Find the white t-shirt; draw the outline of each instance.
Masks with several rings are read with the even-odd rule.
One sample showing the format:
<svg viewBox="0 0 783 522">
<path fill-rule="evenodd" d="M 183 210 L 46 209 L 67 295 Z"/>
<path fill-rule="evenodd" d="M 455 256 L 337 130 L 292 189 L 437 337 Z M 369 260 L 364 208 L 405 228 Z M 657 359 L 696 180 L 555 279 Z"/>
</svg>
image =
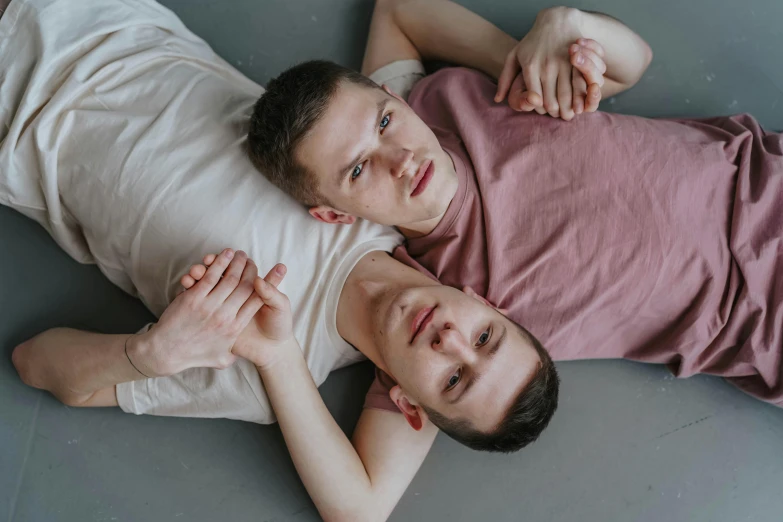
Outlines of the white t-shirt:
<svg viewBox="0 0 783 522">
<path fill-rule="evenodd" d="M 393 229 L 362 221 L 350 227 L 318 223 L 305 209 L 268 182 L 250 163 L 245 152 L 247 125 L 253 105 L 264 89 L 237 72 L 183 25 L 172 12 L 150 0 L 13 0 L 0 21 L 0 202 L 38 221 L 71 256 L 83 263 L 96 263 L 111 281 L 142 300 L 158 316 L 174 298 L 180 277 L 206 254 L 228 247 L 246 250 L 264 274 L 277 262 L 285 263 L 289 271 L 280 289 L 291 299 L 295 331 L 316 384 L 321 384 L 332 370 L 363 359 L 361 354 L 339 337 L 336 327 L 337 302 L 345 280 L 357 261 L 372 250 L 391 251 L 402 239 Z M 175 376 L 121 384 L 117 389 L 121 409 L 135 413 L 234 418 L 264 423 L 275 420 L 256 370 L 247 360 L 225 370 L 192 369 Z"/>
</svg>

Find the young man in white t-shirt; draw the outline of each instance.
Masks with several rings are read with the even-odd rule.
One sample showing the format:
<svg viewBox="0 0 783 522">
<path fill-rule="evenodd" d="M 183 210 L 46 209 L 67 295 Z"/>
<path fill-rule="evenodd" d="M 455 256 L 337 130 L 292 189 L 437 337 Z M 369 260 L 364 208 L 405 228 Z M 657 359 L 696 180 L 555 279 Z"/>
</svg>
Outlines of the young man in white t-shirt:
<svg viewBox="0 0 783 522">
<path fill-rule="evenodd" d="M 479 449 L 514 450 L 535 439 L 550 419 L 557 402 L 557 376 L 547 354 L 529 334 L 480 300 L 439 284 L 387 255 L 400 239 L 394 230 L 364 222 L 350 229 L 324 226 L 252 169 L 243 146 L 251 107 L 263 90 L 220 59 L 169 11 L 152 1 L 13 0 L 0 19 L 0 67 L 5 73 L 0 89 L 0 202 L 38 221 L 68 253 L 81 262 L 94 262 L 118 286 L 142 299 L 161 321 L 137 335 L 103 335 L 67 329 L 50 330 L 18 346 L 12 361 L 27 384 L 51 391 L 64 402 L 79 406 L 120 406 L 125 412 L 231 418 L 267 423 L 277 417 L 303 481 L 324 518 L 343 516 L 364 520 L 382 518 L 390 512 L 421 463 L 437 432 L 430 419 L 460 441 Z M 350 443 L 328 413 L 316 389 L 332 369 L 366 358 L 396 380 L 385 391 L 387 406 L 366 408 Z M 262 304 L 251 289 L 255 280 L 261 294 L 279 284 L 295 312 L 291 329 L 301 347 L 273 361 L 264 356 L 274 302 L 254 313 Z M 179 280 L 193 260 L 227 245 L 244 249 L 267 273 L 268 287 L 256 279 L 256 266 L 243 251 L 223 252 L 206 282 L 176 297 Z M 282 284 L 277 262 L 287 265 L 288 275 Z"/>
</svg>

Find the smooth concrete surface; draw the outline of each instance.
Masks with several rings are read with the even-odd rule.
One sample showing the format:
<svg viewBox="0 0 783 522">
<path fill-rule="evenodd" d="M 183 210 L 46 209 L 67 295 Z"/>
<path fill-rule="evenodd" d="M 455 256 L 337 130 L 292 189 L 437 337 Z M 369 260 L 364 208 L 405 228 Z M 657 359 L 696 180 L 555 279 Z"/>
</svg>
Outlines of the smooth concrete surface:
<svg viewBox="0 0 783 522">
<path fill-rule="evenodd" d="M 23 386 L 10 363 L 14 345 L 47 328 L 64 325 L 106 332 L 129 332 L 152 318 L 141 304 L 112 286 L 94 266 L 80 266 L 61 251 L 40 226 L 5 207 L 0 211 L 0 521 L 207 521 L 300 522 L 320 519 L 293 467 L 278 428 L 231 421 L 138 417 L 110 409 L 82 410 L 64 407 L 49 395 Z M 783 521 L 783 411 L 749 398 L 715 377 L 674 380 L 663 368 L 618 361 L 561 363 L 563 381 L 561 407 L 550 428 L 534 446 L 513 456 L 476 454 L 441 436 L 392 516 L 393 521 L 660 522 Z M 654 116 L 707 116 L 748 111 L 770 129 L 783 130 L 783 4 L 778 0 L 748 0 L 741 2 L 650 0 L 575 2 L 576 7 L 609 13 L 638 30 L 654 48 L 655 60 L 636 89 L 603 103 L 603 110 Z M 165 0 L 189 27 L 244 73 L 262 84 L 296 61 L 321 57 L 358 67 L 373 5 L 367 0 Z M 372 373 L 366 363 L 335 373 L 320 390 L 345 431 L 352 430 Z M 551 5 L 542 1 L 470 0 L 461 2 L 519 38 L 530 27 L 538 9 Z"/>
</svg>

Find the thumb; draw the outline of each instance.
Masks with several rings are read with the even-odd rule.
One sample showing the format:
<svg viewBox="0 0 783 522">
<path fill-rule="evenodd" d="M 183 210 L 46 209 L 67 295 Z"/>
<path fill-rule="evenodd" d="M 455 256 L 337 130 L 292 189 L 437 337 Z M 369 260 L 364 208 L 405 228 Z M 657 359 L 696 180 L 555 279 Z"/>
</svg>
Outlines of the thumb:
<svg viewBox="0 0 783 522">
<path fill-rule="evenodd" d="M 254 280 L 254 289 L 257 294 L 263 301 L 264 305 L 276 311 L 285 311 L 288 307 L 288 298 L 277 288 L 265 280 L 259 277 Z"/>
<path fill-rule="evenodd" d="M 276 288 L 281 283 L 285 276 L 287 272 L 287 268 L 283 263 L 278 263 L 270 270 L 264 278 L 265 281 Z"/>
<path fill-rule="evenodd" d="M 498 80 L 498 88 L 494 100 L 497 103 L 501 102 L 507 96 L 513 80 L 521 70 L 521 68 L 517 60 L 515 51 L 513 49 L 507 56 L 502 70 Z"/>
</svg>

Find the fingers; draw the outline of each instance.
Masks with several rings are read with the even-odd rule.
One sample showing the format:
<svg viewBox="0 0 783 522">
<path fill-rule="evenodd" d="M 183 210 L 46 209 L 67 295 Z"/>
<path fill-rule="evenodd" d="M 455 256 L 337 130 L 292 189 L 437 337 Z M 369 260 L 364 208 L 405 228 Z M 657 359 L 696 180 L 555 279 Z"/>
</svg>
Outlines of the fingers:
<svg viewBox="0 0 783 522">
<path fill-rule="evenodd" d="M 281 292 L 277 288 L 285 276 L 287 269 L 284 264 L 278 264 L 262 279 L 257 277 L 254 282 L 254 287 L 257 293 L 262 299 L 266 305 L 273 309 L 282 310 L 288 305 L 288 298 Z"/>
<path fill-rule="evenodd" d="M 264 303 L 260 296 L 255 292 L 255 288 L 253 283 L 253 292 L 240 308 L 236 316 L 238 323 L 244 328 L 261 308 Z"/>
<path fill-rule="evenodd" d="M 529 112 L 538 107 L 543 107 L 543 99 L 536 93 L 526 90 L 523 76 L 520 72 L 514 80 L 510 89 L 508 97 L 508 104 L 513 110 Z"/>
<path fill-rule="evenodd" d="M 207 270 L 206 266 L 199 264 L 195 265 L 192 265 L 188 273 L 183 276 L 180 280 L 181 285 L 185 291 L 193 286 L 194 286 L 196 282 L 203 278 Z M 211 257 L 210 265 L 216 256 L 213 253 L 206 257 Z"/>
<path fill-rule="evenodd" d="M 604 80 L 604 74 L 606 70 L 604 62 L 592 51 L 574 44 L 569 49 L 571 56 L 571 63 L 584 77 L 588 84 L 595 83 L 602 87 Z"/>
<path fill-rule="evenodd" d="M 578 70 L 573 67 L 571 71 L 572 75 L 572 93 L 573 100 L 572 105 L 575 115 L 583 114 L 585 102 L 585 97 L 587 93 L 587 85 L 584 78 Z"/>
<path fill-rule="evenodd" d="M 221 277 L 235 255 L 232 249 L 224 249 L 221 253 L 213 262 L 202 279 L 196 283 L 193 287 L 195 293 L 203 297 L 210 293 L 221 280 Z"/>
<path fill-rule="evenodd" d="M 585 104 L 585 112 L 594 112 L 597 110 L 602 96 L 600 87 L 596 84 L 592 84 L 588 86 Z"/>
<path fill-rule="evenodd" d="M 203 259 L 203 264 L 207 266 L 208 267 L 213 263 L 217 256 L 216 254 L 207 254 Z"/>
<path fill-rule="evenodd" d="M 263 301 L 264 305 L 269 307 L 270 309 L 278 311 L 283 311 L 287 310 L 289 303 L 287 297 L 277 288 L 265 280 L 260 278 L 255 278 L 254 285 L 256 293 L 260 296 Z"/>
<path fill-rule="evenodd" d="M 180 280 L 180 283 L 183 288 L 182 289 L 183 291 L 188 289 L 192 287 L 196 282 L 189 274 L 185 274 Z"/>
<path fill-rule="evenodd" d="M 605 55 L 605 51 L 601 44 L 594 40 L 585 38 L 579 38 L 576 43 L 581 46 L 589 49 L 596 53 L 599 57 L 603 59 Z"/>
<path fill-rule="evenodd" d="M 557 100 L 557 81 L 559 74 L 559 67 L 555 66 L 546 67 L 545 76 L 542 80 L 543 96 L 545 112 L 554 117 L 559 117 L 559 104 Z"/>
<path fill-rule="evenodd" d="M 572 68 L 565 65 L 561 70 L 558 76 L 557 91 L 557 98 L 560 109 L 560 117 L 567 122 L 574 118 L 575 114 L 572 102 L 573 95 L 572 80 Z"/>
<path fill-rule="evenodd" d="M 531 104 L 535 103 L 534 100 L 541 100 L 541 105 L 534 108 L 535 111 L 540 114 L 544 114 L 547 112 L 544 108 L 544 99 L 541 81 L 537 67 L 528 66 L 528 67 L 523 68 L 523 79 L 528 92 L 527 99 Z M 531 99 L 531 95 L 536 95 L 538 98 Z"/>
<path fill-rule="evenodd" d="M 512 50 L 507 56 L 501 73 L 498 79 L 498 86 L 494 100 L 497 104 L 498 103 L 507 97 L 513 81 L 520 71 L 521 69 L 517 60 L 516 53 Z"/>
<path fill-rule="evenodd" d="M 246 324 L 258 311 L 264 304 L 268 305 L 271 309 L 281 310 L 283 306 L 288 306 L 288 298 L 276 288 L 282 281 L 288 269 L 282 264 L 278 264 L 269 271 L 264 279 L 257 277 L 253 280 L 254 293 L 239 310 L 237 318 L 242 324 Z M 275 295 L 280 294 L 281 298 Z"/>
<path fill-rule="evenodd" d="M 253 261 L 248 259 L 241 276 L 239 284 L 234 289 L 226 300 L 223 306 L 226 313 L 236 315 L 245 303 L 254 293 L 253 283 L 258 274 L 257 267 Z"/>
<path fill-rule="evenodd" d="M 240 285 L 242 275 L 248 260 L 247 255 L 241 250 L 236 252 L 228 267 L 223 274 L 223 277 L 210 293 L 209 298 L 218 306 L 222 305 L 236 288 Z M 209 268 L 206 277 L 208 277 L 211 267 Z M 213 265 L 213 266 L 219 262 L 219 258 Z"/>
<path fill-rule="evenodd" d="M 267 274 L 264 279 L 267 283 L 271 284 L 277 288 L 284 278 L 287 272 L 287 267 L 281 263 L 277 263 Z"/>
</svg>

